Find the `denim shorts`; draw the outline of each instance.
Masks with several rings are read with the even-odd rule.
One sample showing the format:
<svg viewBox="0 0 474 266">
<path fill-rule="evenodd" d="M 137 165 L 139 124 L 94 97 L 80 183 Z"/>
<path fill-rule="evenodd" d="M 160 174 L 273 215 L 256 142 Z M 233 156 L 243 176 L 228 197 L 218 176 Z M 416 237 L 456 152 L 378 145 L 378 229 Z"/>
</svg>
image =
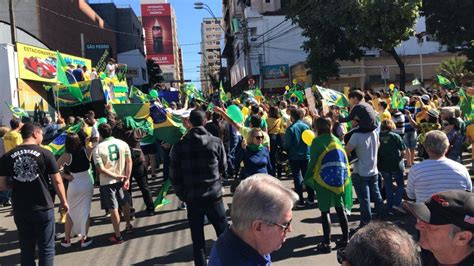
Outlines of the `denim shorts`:
<svg viewBox="0 0 474 266">
<path fill-rule="evenodd" d="M 405 133 L 403 137 L 404 142 L 407 147 L 407 148 L 411 149 L 415 149 L 417 146 L 417 135 L 416 131 L 410 131 Z"/>
</svg>

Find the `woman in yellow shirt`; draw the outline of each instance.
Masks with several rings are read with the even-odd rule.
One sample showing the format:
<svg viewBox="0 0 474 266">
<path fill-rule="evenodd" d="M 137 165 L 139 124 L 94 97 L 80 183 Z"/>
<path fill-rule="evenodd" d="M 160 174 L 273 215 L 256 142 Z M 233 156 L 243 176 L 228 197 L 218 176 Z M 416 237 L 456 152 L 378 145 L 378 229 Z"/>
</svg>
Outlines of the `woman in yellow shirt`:
<svg viewBox="0 0 474 266">
<path fill-rule="evenodd" d="M 282 149 L 282 136 L 280 133 L 283 127 L 284 127 L 284 123 L 283 119 L 280 115 L 279 109 L 275 106 L 271 106 L 269 110 L 267 121 L 268 128 L 268 132 L 270 139 L 270 159 L 272 167 L 277 175 L 277 178 L 281 176 L 282 169 L 282 165 L 277 163 L 276 155 L 279 150 Z"/>
</svg>

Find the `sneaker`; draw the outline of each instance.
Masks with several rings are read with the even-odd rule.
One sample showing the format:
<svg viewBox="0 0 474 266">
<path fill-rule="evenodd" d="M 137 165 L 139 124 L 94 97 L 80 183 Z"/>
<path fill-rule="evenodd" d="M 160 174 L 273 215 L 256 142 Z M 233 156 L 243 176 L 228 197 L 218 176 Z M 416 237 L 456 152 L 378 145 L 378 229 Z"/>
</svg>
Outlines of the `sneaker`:
<svg viewBox="0 0 474 266">
<path fill-rule="evenodd" d="M 318 203 L 314 200 L 308 200 L 307 202 L 309 206 L 313 206 L 317 204 Z"/>
<path fill-rule="evenodd" d="M 187 208 L 187 206 L 185 202 L 181 202 L 180 207 L 179 205 L 178 210 L 186 210 Z"/>
<path fill-rule="evenodd" d="M 12 205 L 10 200 L 6 200 L 3 204 L 3 207 L 8 207 Z"/>
<path fill-rule="evenodd" d="M 109 210 L 105 210 L 105 212 L 104 216 L 108 218 L 109 217 L 112 215 L 110 214 Z"/>
<path fill-rule="evenodd" d="M 69 240 L 63 239 L 60 244 L 62 245 L 60 246 L 67 248 L 71 247 L 71 241 Z"/>
<path fill-rule="evenodd" d="M 113 244 L 120 244 L 124 242 L 123 237 L 121 236 L 117 238 L 115 235 L 113 235 L 109 237 L 108 240 Z"/>
<path fill-rule="evenodd" d="M 150 210 L 148 210 L 146 211 L 148 216 L 154 216 L 155 215 L 155 211 L 152 209 Z"/>
<path fill-rule="evenodd" d="M 304 200 L 299 200 L 296 204 L 295 206 L 298 208 L 304 208 L 306 205 Z"/>
<path fill-rule="evenodd" d="M 131 224 L 130 225 L 126 227 L 124 231 L 121 233 L 127 234 L 132 233 L 134 228 Z"/>
<path fill-rule="evenodd" d="M 404 207 L 398 206 L 393 206 L 392 208 L 397 211 L 401 213 L 406 214 L 406 211 L 402 208 Z"/>
<path fill-rule="evenodd" d="M 323 243 L 319 243 L 316 247 L 316 249 L 318 252 L 326 254 L 331 253 L 331 246 L 328 244 Z"/>
<path fill-rule="evenodd" d="M 343 248 L 345 248 L 347 246 L 348 242 L 348 241 L 342 239 L 338 239 L 338 241 L 337 239 L 335 243 L 336 245 L 336 249 Z"/>
<path fill-rule="evenodd" d="M 91 243 L 92 245 L 93 239 L 89 237 L 88 236 L 85 240 L 83 239 L 80 240 L 80 244 L 82 248 L 88 247 Z"/>
</svg>

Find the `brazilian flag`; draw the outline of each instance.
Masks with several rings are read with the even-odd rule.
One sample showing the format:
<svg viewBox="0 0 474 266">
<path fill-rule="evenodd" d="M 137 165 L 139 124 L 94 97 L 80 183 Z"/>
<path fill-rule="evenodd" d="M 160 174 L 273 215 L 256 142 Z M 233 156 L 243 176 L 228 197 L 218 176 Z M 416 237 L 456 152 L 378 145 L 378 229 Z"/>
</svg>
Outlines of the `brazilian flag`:
<svg viewBox="0 0 474 266">
<path fill-rule="evenodd" d="M 19 107 L 15 107 L 7 103 L 6 103 L 13 115 L 19 118 L 24 117 L 29 117 L 28 113 L 23 109 Z"/>
<path fill-rule="evenodd" d="M 52 142 L 45 146 L 43 147 L 49 150 L 54 154 L 52 155 L 58 156 L 62 155 L 64 153 L 65 145 L 65 141 L 68 133 L 71 132 L 76 133 L 80 130 L 82 126 L 82 122 L 72 126 L 55 138 Z"/>
<path fill-rule="evenodd" d="M 57 80 L 61 83 L 66 86 L 70 94 L 76 98 L 77 100 L 82 101 L 84 97 L 80 88 L 79 83 L 75 82 L 71 84 L 68 79 L 66 74 L 67 72 L 68 66 L 63 58 L 59 52 L 56 52 L 57 60 Z"/>
<path fill-rule="evenodd" d="M 176 144 L 181 139 L 184 134 L 186 130 L 181 122 L 179 117 L 175 116 L 168 112 L 162 107 L 155 105 L 151 105 L 149 113 L 153 121 L 153 134 L 155 138 L 166 142 L 170 144 Z"/>
</svg>

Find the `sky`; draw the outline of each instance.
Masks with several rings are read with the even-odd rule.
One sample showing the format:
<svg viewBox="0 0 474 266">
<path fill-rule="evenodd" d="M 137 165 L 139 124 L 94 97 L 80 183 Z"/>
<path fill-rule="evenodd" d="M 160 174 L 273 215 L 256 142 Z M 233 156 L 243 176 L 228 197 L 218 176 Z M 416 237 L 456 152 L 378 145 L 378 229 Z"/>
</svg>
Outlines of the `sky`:
<svg viewBox="0 0 474 266">
<path fill-rule="evenodd" d="M 200 78 L 199 66 L 201 57 L 198 53 L 200 50 L 200 45 L 195 43 L 201 42 L 200 25 L 203 18 L 211 17 L 208 11 L 203 9 L 199 10 L 194 9 L 194 2 L 200 1 L 208 5 L 216 17 L 221 17 L 222 13 L 222 0 L 168 0 L 168 4 L 169 2 L 175 10 L 179 45 L 182 47 L 183 59 L 184 79 L 191 79 L 196 87 L 200 88 L 200 82 L 198 82 Z M 132 7 L 137 16 L 141 16 L 140 7 L 140 0 L 90 0 L 89 3 L 108 3 L 113 2 L 118 7 Z"/>
</svg>

